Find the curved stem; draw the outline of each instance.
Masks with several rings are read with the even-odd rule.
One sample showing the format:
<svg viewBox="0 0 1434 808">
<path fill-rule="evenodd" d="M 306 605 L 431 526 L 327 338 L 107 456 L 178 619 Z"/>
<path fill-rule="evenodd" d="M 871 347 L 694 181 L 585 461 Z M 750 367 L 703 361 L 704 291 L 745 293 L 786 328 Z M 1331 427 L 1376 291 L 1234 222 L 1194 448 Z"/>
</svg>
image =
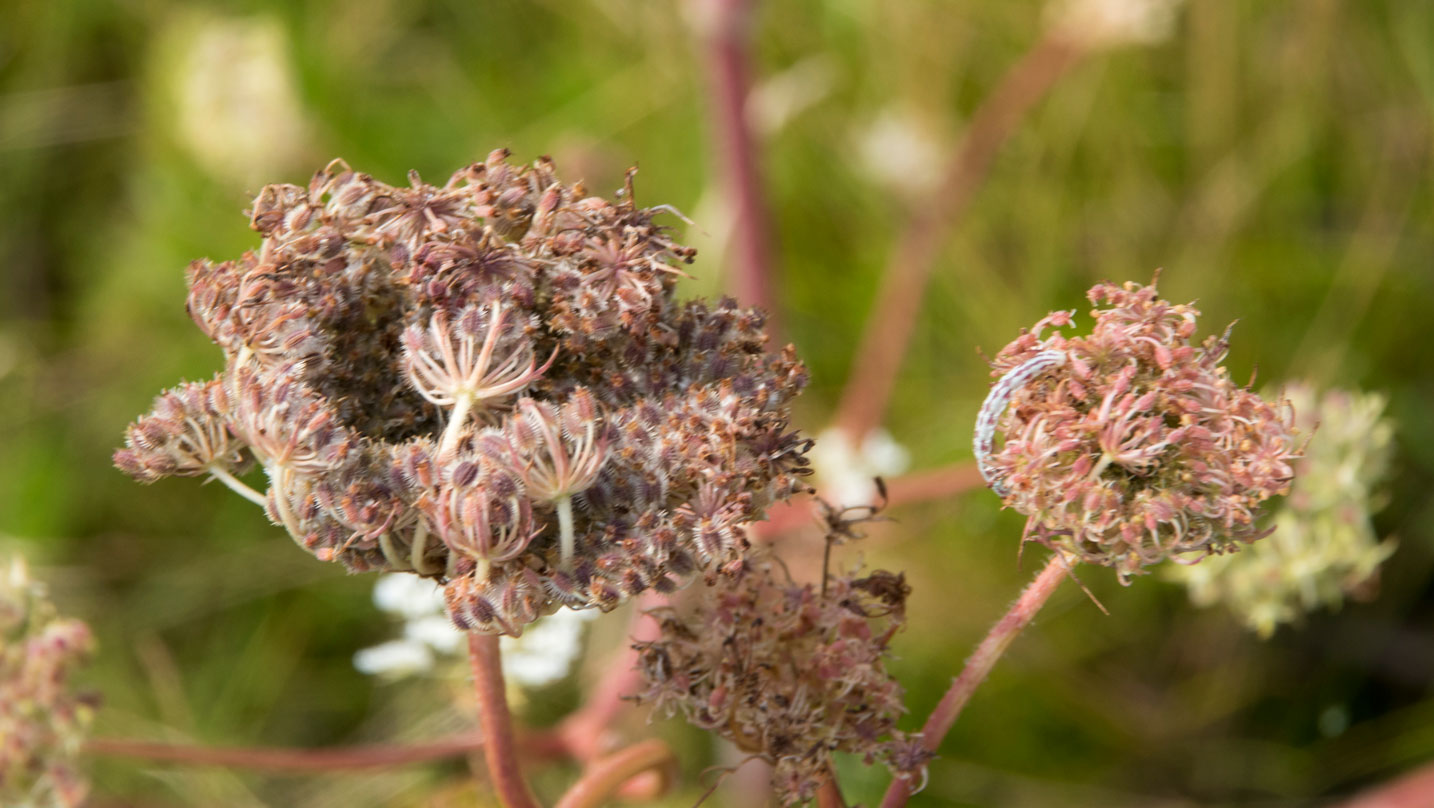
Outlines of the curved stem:
<svg viewBox="0 0 1434 808">
<path fill-rule="evenodd" d="M 484 755 L 495 791 L 504 808 L 539 808 L 523 777 L 517 759 L 511 716 L 507 705 L 498 635 L 468 632 L 470 664 L 473 672 L 482 728 Z"/>
<path fill-rule="evenodd" d="M 629 699 L 642 687 L 642 674 L 638 667 L 639 653 L 633 644 L 656 640 L 660 634 L 660 624 L 648 613 L 670 603 L 670 597 L 649 589 L 639 597 L 631 616 L 628 632 L 629 640 L 605 663 L 604 672 L 590 691 L 582 707 L 560 722 L 557 731 L 569 753 L 578 760 L 584 762 L 595 759 L 601 754 L 611 732 L 610 727 L 624 712 L 634 709 L 634 702 Z"/>
<path fill-rule="evenodd" d="M 1008 611 L 993 627 L 969 659 L 923 727 L 922 743 L 928 750 L 935 751 L 951 728 L 974 691 L 984 680 L 998 660 L 1016 637 L 1031 621 L 1068 573 L 1070 567 L 1059 549 L 1032 582 L 1028 585 Z M 883 799 L 880 808 L 899 808 L 905 805 L 911 794 L 906 781 L 894 779 Z"/>
<path fill-rule="evenodd" d="M 257 491 L 240 480 L 223 468 L 216 466 L 211 466 L 207 469 L 212 477 L 239 495 L 256 504 L 262 509 L 267 507 L 265 495 Z"/>
<path fill-rule="evenodd" d="M 855 445 L 881 421 L 914 328 L 931 271 L 946 238 L 980 187 L 1002 145 L 1007 141 L 1025 116 L 1081 57 L 1082 48 L 1052 34 L 1033 46 L 1011 69 L 978 108 L 937 192 L 903 232 L 883 273 L 880 289 L 846 382 L 834 422 Z"/>
<path fill-rule="evenodd" d="M 675 763 L 675 757 L 665 743 L 657 739 L 650 739 L 630 746 L 593 763 L 583 775 L 564 795 L 557 804 L 556 808 L 596 808 L 616 793 L 619 788 L 634 777 L 650 770 L 656 770 L 665 777 L 668 769 Z"/>
</svg>

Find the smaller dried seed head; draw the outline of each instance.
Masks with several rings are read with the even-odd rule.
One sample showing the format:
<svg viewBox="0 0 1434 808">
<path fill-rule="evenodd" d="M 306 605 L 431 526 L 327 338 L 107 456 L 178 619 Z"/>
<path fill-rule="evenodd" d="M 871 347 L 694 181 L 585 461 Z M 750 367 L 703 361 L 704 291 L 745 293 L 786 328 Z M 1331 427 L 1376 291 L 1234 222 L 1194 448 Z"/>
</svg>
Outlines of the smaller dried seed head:
<svg viewBox="0 0 1434 808">
<path fill-rule="evenodd" d="M 793 584 L 778 563 L 768 559 L 743 564 L 732 576 L 717 576 L 690 611 L 660 610 L 653 613 L 661 625 L 661 639 L 637 644 L 646 687 L 637 697 L 665 715 L 680 712 L 691 724 L 714 732 L 774 765 L 773 784 L 787 806 L 811 799 L 829 771 L 833 752 L 860 755 L 868 765 L 879 761 L 900 777 L 922 784 L 930 755 L 916 740 L 895 729 L 896 720 L 904 711 L 902 689 L 886 670 L 890 639 L 905 626 L 904 607 L 909 590 L 902 576 L 878 570 L 864 577 L 840 574 L 829 579 L 825 596 L 815 586 Z"/>
<path fill-rule="evenodd" d="M 1123 579 L 1164 558 L 1189 561 L 1231 550 L 1266 535 L 1255 523 L 1263 500 L 1288 491 L 1297 454 L 1292 412 L 1285 401 L 1271 403 L 1231 382 L 1222 363 L 1227 348 L 1226 335 L 1192 345 L 1198 310 L 1159 299 L 1154 286 L 1101 284 L 1089 290 L 1096 325 L 1088 337 L 1041 336 L 1047 328 L 1071 325 L 1071 312 L 1054 312 L 1003 349 L 992 363 L 997 382 L 977 424 L 976 448 L 983 472 L 1008 505 L 1029 516 L 1024 538 L 1067 550 L 1088 562 L 1113 567 Z M 993 433 L 1005 437 L 1000 449 L 993 447 Z"/>
</svg>

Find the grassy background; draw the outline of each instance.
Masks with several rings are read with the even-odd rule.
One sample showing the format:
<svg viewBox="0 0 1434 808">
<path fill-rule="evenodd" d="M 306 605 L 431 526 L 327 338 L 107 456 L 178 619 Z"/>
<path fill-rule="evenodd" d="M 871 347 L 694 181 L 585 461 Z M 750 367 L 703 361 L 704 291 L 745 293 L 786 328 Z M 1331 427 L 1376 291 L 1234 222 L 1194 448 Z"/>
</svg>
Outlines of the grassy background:
<svg viewBox="0 0 1434 808">
<path fill-rule="evenodd" d="M 503 145 L 521 160 L 552 153 L 562 173 L 608 193 L 637 162 L 639 201 L 674 204 L 717 233 L 723 217 L 706 124 L 700 51 L 681 5 L 618 0 L 128 2 L 18 0 L 0 14 L 0 542 L 29 556 L 66 610 L 92 622 L 104 648 L 87 679 L 106 694 L 99 733 L 235 744 L 324 744 L 434 735 L 466 725 L 445 678 L 378 683 L 352 670 L 350 654 L 395 632 L 368 602 L 371 581 L 313 562 L 237 496 L 182 480 L 141 489 L 108 465 L 123 428 L 162 387 L 212 374 L 220 356 L 184 315 L 183 267 L 194 257 L 230 258 L 258 242 L 240 212 L 265 181 L 300 182 L 334 155 L 395 184 L 412 167 L 433 181 Z M 1147 280 L 1158 266 L 1167 298 L 1200 301 L 1207 332 L 1237 318 L 1233 373 L 1386 391 L 1399 426 L 1397 465 L 1378 527 L 1402 543 L 1385 570 L 1380 597 L 1258 642 L 1221 611 L 1194 611 L 1181 590 L 1152 576 L 1121 589 L 1104 570 L 1082 576 L 1113 614 L 1105 618 L 1070 586 L 1014 648 L 958 724 L 916 805 L 1288 806 L 1317 804 L 1434 758 L 1434 417 L 1428 318 L 1434 299 L 1434 5 L 1404 0 L 1194 1 L 1167 42 L 1093 57 L 1063 81 L 1011 141 L 941 258 L 887 424 L 922 469 L 969 459 L 969 428 L 987 379 L 974 347 L 993 351 L 1048 310 L 1085 306 L 1081 292 L 1098 278 Z M 1038 3 L 794 1 L 764 4 L 754 22 L 754 65 L 769 114 L 761 157 L 780 244 L 780 317 L 813 370 L 801 421 L 818 429 L 834 407 L 889 247 L 981 99 L 1042 30 Z M 898 666 L 917 717 L 934 705 L 955 667 L 1028 576 L 1014 561 L 1020 518 L 979 493 L 901 512 L 862 551 L 913 572 L 913 617 Z M 272 777 L 95 761 L 96 806 L 327 806 L 466 804 L 462 768 L 438 766 L 372 776 Z M 717 758 L 701 739 L 664 724 L 688 763 L 687 789 L 669 804 L 691 804 L 696 771 Z M 721 245 L 695 230 L 688 239 L 702 250 L 690 294 L 720 289 Z M 873 803 L 883 781 L 844 768 L 851 797 Z M 536 716 L 556 714 L 573 694 L 560 688 L 528 705 Z M 215 105 L 216 87 L 238 87 L 250 101 Z M 557 789 L 571 772 L 551 771 L 540 782 Z"/>
</svg>

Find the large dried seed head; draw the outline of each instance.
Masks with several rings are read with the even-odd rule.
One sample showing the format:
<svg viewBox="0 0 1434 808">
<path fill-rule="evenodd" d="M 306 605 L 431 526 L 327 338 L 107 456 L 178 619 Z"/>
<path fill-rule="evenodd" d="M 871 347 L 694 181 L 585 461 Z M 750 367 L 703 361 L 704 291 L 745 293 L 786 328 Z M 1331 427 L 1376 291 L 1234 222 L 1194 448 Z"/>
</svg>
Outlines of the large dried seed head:
<svg viewBox="0 0 1434 808">
<path fill-rule="evenodd" d="M 730 563 L 745 551 L 744 525 L 762 517 L 767 505 L 801 488 L 806 443 L 788 428 L 788 404 L 807 380 L 791 349 L 769 354 L 761 315 L 728 301 L 679 303 L 674 296 L 678 268 L 694 256 L 634 200 L 631 176 L 616 202 L 561 182 L 550 160 L 514 166 L 500 149 L 436 187 L 411 174 L 405 187 L 392 187 L 335 160 L 307 184 L 268 186 L 254 200 L 250 224 L 264 239 L 257 249 L 227 263 L 197 262 L 190 267 L 189 314 L 224 353 L 226 370 L 208 386 L 227 402 L 202 418 L 177 418 L 165 403 L 133 426 L 115 462 L 140 479 L 231 470 L 250 453 L 264 469 L 268 491 L 253 496 L 307 551 L 355 570 L 409 571 L 444 581 L 451 614 L 464 627 L 511 633 L 558 606 L 607 609 L 648 588 L 672 589 L 708 566 Z"/>
<path fill-rule="evenodd" d="M 1009 505 L 1029 517 L 1024 538 L 1067 550 L 1090 562 L 1115 568 L 1123 580 L 1149 564 L 1171 557 L 1186 561 L 1235 549 L 1266 534 L 1255 522 L 1265 499 L 1287 492 L 1297 454 L 1292 414 L 1285 401 L 1269 402 L 1232 382 L 1221 363 L 1227 348 L 1226 335 L 1192 344 L 1198 310 L 1159 299 L 1154 286 L 1100 284 L 1089 290 L 1096 324 L 1088 337 L 1041 336 L 1047 328 L 1070 325 L 1070 312 L 1055 312 L 1003 349 L 993 361 L 993 376 L 999 377 L 977 423 L 976 448 L 983 472 Z M 992 444 L 997 433 L 1005 439 L 999 450 Z"/>
</svg>

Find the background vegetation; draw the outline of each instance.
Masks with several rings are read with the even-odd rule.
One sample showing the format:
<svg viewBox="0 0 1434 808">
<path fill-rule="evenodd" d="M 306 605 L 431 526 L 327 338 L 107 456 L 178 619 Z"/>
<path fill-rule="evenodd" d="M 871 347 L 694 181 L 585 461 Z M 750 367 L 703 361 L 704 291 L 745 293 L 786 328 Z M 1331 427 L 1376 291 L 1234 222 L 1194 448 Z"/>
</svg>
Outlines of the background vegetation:
<svg viewBox="0 0 1434 808">
<path fill-rule="evenodd" d="M 467 726 L 443 677 L 385 683 L 355 672 L 350 655 L 396 631 L 368 600 L 372 581 L 312 561 L 248 504 L 219 487 L 174 480 L 141 489 L 108 464 L 124 427 L 163 386 L 212 374 L 220 356 L 185 316 L 183 267 L 194 257 L 229 258 L 258 243 L 241 212 L 264 182 L 300 182 L 334 156 L 392 183 L 413 167 L 433 181 L 503 145 L 522 160 L 551 153 L 562 174 L 609 194 L 636 162 L 640 203 L 672 203 L 696 220 L 693 295 L 720 289 L 725 212 L 712 156 L 700 50 L 684 5 L 618 0 L 183 3 L 170 0 L 16 1 L 0 13 L 0 542 L 30 558 L 67 612 L 92 622 L 103 649 L 88 678 L 106 697 L 97 733 L 229 744 L 315 745 L 435 736 Z M 1078 65 L 1015 133 L 941 255 L 886 424 L 920 470 L 969 459 L 970 427 L 988 377 L 975 347 L 991 352 L 1050 309 L 1087 308 L 1081 294 L 1096 279 L 1147 281 L 1158 266 L 1167 298 L 1199 301 L 1207 332 L 1238 318 L 1231 363 L 1236 374 L 1386 391 L 1399 426 L 1396 468 L 1378 527 L 1401 542 L 1373 599 L 1259 642 L 1226 613 L 1192 609 L 1182 589 L 1151 575 L 1124 589 L 1103 569 L 1081 575 L 1112 614 L 1108 618 L 1068 586 L 977 694 L 934 766 L 920 805 L 1284 806 L 1317 804 L 1434 759 L 1434 386 L 1427 332 L 1434 299 L 1434 5 L 1403 0 L 1192 1 L 1167 42 L 1103 53 Z M 978 103 L 1043 30 L 1039 3 L 792 0 L 761 4 L 752 31 L 764 178 L 778 242 L 779 319 L 813 370 L 802 421 L 818 428 L 834 408 L 886 257 L 912 210 L 920 207 Z M 1022 520 L 981 491 L 899 511 L 857 553 L 907 570 L 915 591 L 910 632 L 896 643 L 915 727 L 973 645 L 1034 568 L 1015 559 Z M 470 803 L 460 766 L 298 778 L 95 762 L 96 806 L 340 806 Z M 699 766 L 723 760 L 702 738 L 665 723 L 689 767 L 686 787 L 667 804 L 691 804 Z M 529 721 L 553 720 L 576 696 L 572 682 L 528 701 Z M 620 640 L 621 616 L 600 621 L 585 677 Z M 845 767 L 849 797 L 872 803 L 884 781 Z"/>
</svg>

